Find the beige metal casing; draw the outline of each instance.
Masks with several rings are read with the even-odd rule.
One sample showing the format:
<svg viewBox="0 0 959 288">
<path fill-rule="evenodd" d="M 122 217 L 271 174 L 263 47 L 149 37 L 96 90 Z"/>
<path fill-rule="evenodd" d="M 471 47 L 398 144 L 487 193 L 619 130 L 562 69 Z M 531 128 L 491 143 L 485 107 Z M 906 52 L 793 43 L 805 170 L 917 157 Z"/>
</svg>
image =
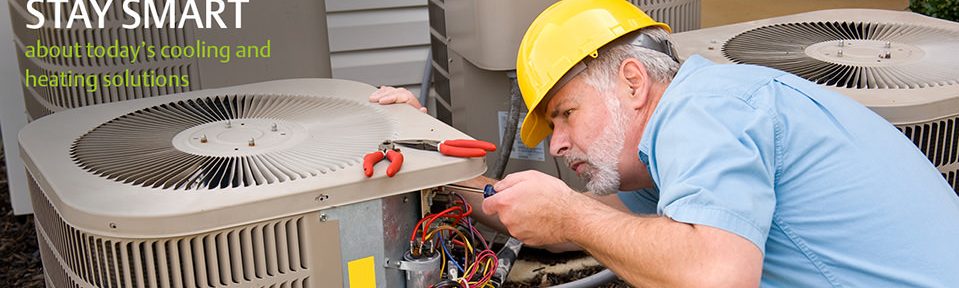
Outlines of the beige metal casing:
<svg viewBox="0 0 959 288">
<path fill-rule="evenodd" d="M 555 0 L 530 0 L 519 2 L 508 0 L 431 0 L 431 26 L 435 29 L 445 23 L 445 31 L 434 31 L 435 34 L 445 36 L 445 43 L 452 50 L 466 58 L 474 65 L 484 70 L 497 71 L 514 70 L 517 52 L 520 42 L 528 27 L 540 12 L 556 2 Z M 700 25 L 700 0 L 678 0 L 666 1 L 644 0 L 632 0 L 631 2 L 656 20 L 669 24 L 675 32 L 698 29 Z"/>
<path fill-rule="evenodd" d="M 471 178 L 486 172 L 484 159 L 465 159 L 443 156 L 436 152 L 402 149 L 405 159 L 400 173 L 391 178 L 384 176 L 386 162 L 381 162 L 372 178 L 363 176 L 360 158 L 334 171 L 285 182 L 224 189 L 162 189 L 122 183 L 86 171 L 71 159 L 71 147 L 77 139 L 102 124 L 135 111 L 177 101 L 228 95 L 287 95 L 301 97 L 331 97 L 363 106 L 374 113 L 353 116 L 355 120 L 383 118 L 390 122 L 392 139 L 456 139 L 468 136 L 406 105 L 379 106 L 366 102 L 375 87 L 351 81 L 324 79 L 295 79 L 213 89 L 72 109 L 39 119 L 27 125 L 20 134 L 22 156 L 34 181 L 32 189 L 39 233 L 48 280 L 54 278 L 55 286 L 108 287 L 107 282 L 140 281 L 177 281 L 188 278 L 200 282 L 263 286 L 282 283 L 304 287 L 304 279 L 311 279 L 313 287 L 328 287 L 341 277 L 341 262 L 340 241 L 330 224 L 340 215 L 376 215 L 368 209 L 388 209 L 386 204 L 363 204 L 412 191 Z M 378 141 L 350 143 L 352 149 L 375 151 Z M 344 137 L 364 131 L 334 131 L 327 135 L 311 134 L 311 137 Z M 369 208 L 363 212 L 343 212 L 343 208 L 358 204 Z M 418 200 L 410 199 L 408 213 L 414 213 Z M 402 226 L 390 223 L 394 239 Z M 381 259 L 375 259 L 379 279 L 382 272 Z M 339 227 L 339 233 L 346 233 L 355 227 Z M 345 216 L 340 222 L 356 218 Z"/>
<path fill-rule="evenodd" d="M 904 89 L 863 89 L 828 86 L 867 106 L 903 131 L 929 158 L 939 169 L 950 184 L 959 192 L 959 122 L 959 85 L 950 84 Z M 674 34 L 673 39 L 680 57 L 684 59 L 692 55 L 697 54 L 717 63 L 732 63 L 723 53 L 724 44 L 741 33 L 761 27 L 787 23 L 812 22 L 852 22 L 898 24 L 929 27 L 951 31 L 959 31 L 959 23 L 937 19 L 910 12 L 868 9 L 836 9 L 811 12 L 759 20 Z M 959 58 L 952 56 L 933 59 L 922 59 L 930 53 L 918 54 L 910 63 L 933 63 L 938 68 L 953 70 L 959 76 Z M 943 43 L 926 49 L 940 49 L 957 43 Z M 956 52 L 937 51 L 939 55 Z"/>
<path fill-rule="evenodd" d="M 429 0 L 431 41 L 434 88 L 437 95 L 428 101 L 429 107 L 438 118 L 475 137 L 494 142 L 500 141 L 505 120 L 501 121 L 499 115 L 509 110 L 510 94 L 510 82 L 506 72 L 514 70 L 519 43 L 533 19 L 556 0 L 515 1 L 497 0 Z M 562 179 L 576 189 L 582 190 L 585 186 L 582 180 L 560 159 L 550 156 L 544 142 L 535 150 L 525 149 L 517 134 L 513 153 L 506 169 L 507 173 L 531 169 L 545 172 Z M 700 0 L 633 0 L 629 1 L 657 20 L 669 24 L 675 32 L 698 29 L 700 24 Z M 497 163 L 498 152 L 487 155 L 487 163 Z"/>
<path fill-rule="evenodd" d="M 540 12 L 556 1 L 552 0 L 532 0 L 522 1 L 522 5 L 517 5 L 517 1 L 509 0 L 452 0 L 443 2 L 445 6 L 446 41 L 451 50 L 456 51 L 462 55 L 475 65 L 485 70 L 502 71 L 515 69 L 516 56 L 519 44 L 527 28 Z"/>
</svg>

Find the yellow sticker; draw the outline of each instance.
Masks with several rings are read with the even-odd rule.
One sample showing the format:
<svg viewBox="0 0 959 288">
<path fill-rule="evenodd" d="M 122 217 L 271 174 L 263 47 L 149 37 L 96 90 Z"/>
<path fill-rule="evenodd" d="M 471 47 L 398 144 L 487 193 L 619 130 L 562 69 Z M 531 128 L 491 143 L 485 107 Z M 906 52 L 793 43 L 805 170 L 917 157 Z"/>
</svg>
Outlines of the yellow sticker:
<svg viewBox="0 0 959 288">
<path fill-rule="evenodd" d="M 373 255 L 368 257 L 354 260 L 348 262 L 348 267 L 349 287 L 354 288 L 375 288 L 376 284 L 374 260 Z"/>
</svg>

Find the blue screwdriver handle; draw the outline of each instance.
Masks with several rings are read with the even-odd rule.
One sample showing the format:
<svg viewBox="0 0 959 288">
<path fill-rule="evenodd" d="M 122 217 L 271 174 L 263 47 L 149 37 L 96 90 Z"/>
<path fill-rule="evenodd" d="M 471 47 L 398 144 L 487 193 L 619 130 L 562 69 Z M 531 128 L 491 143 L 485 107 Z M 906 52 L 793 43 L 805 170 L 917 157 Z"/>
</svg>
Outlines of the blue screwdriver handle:
<svg viewBox="0 0 959 288">
<path fill-rule="evenodd" d="M 484 198 L 487 198 L 494 195 L 496 192 L 491 184 L 488 184 L 484 186 L 483 193 Z"/>
</svg>

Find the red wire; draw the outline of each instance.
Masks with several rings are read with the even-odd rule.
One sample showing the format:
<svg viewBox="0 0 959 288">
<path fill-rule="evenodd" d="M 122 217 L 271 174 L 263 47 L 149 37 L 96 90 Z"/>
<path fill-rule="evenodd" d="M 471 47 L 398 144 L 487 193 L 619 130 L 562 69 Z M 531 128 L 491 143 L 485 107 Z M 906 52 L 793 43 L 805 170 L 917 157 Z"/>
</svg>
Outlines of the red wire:
<svg viewBox="0 0 959 288">
<path fill-rule="evenodd" d="M 446 217 L 457 218 L 451 216 L 445 215 L 457 210 L 461 210 L 462 208 L 458 206 L 454 206 L 443 211 L 431 217 L 430 218 L 426 223 L 425 227 L 423 228 L 422 235 L 423 239 L 426 239 L 427 229 L 432 226 L 432 224 L 435 220 L 440 218 L 442 217 Z"/>
</svg>

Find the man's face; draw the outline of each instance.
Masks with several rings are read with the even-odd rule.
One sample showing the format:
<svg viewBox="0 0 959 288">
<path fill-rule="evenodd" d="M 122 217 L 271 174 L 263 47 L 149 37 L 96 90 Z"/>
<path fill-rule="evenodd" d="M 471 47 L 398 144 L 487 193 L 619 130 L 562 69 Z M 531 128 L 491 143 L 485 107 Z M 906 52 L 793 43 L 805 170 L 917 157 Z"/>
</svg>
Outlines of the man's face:
<svg viewBox="0 0 959 288">
<path fill-rule="evenodd" d="M 553 130 L 550 145 L 551 154 L 558 157 L 564 157 L 568 166 L 587 182 L 587 189 L 599 195 L 607 195 L 619 191 L 621 183 L 620 164 L 624 155 L 635 160 L 634 153 L 623 153 L 627 131 L 627 117 L 617 95 L 608 95 L 587 84 L 582 75 L 570 81 L 553 96 L 546 107 L 546 116 L 552 122 Z"/>
</svg>

